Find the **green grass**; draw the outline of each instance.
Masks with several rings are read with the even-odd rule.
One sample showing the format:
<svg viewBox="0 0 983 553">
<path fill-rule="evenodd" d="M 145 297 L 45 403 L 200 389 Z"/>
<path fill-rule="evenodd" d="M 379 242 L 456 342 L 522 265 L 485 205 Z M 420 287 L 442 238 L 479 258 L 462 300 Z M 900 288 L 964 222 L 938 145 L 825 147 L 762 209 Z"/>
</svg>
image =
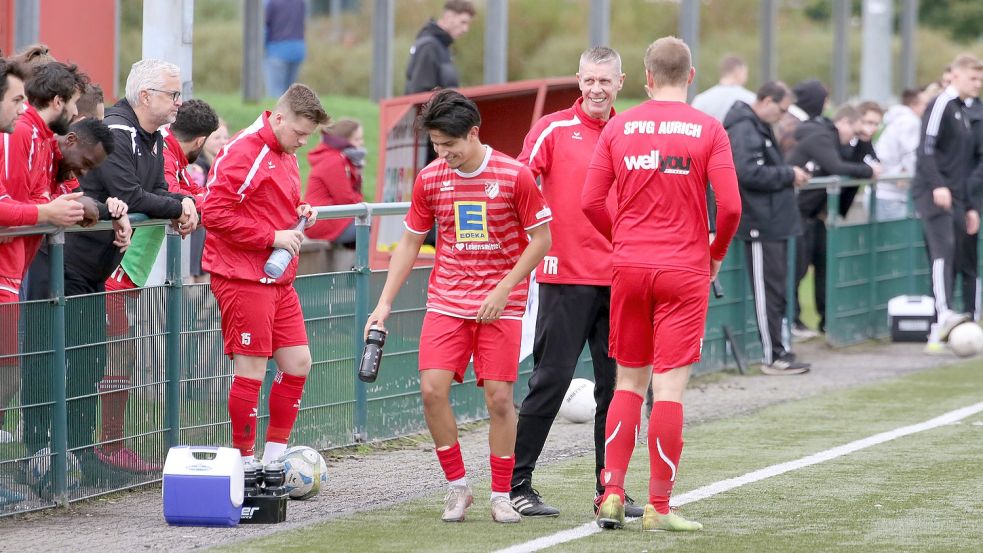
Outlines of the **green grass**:
<svg viewBox="0 0 983 553">
<path fill-rule="evenodd" d="M 369 201 L 375 201 L 375 187 L 379 140 L 378 133 L 378 105 L 364 98 L 321 95 L 321 101 L 332 119 L 352 118 L 361 122 L 364 129 L 366 146 L 370 149 L 366 166 L 363 172 L 363 195 Z M 195 95 L 210 104 L 229 126 L 231 135 L 253 123 L 262 111 L 272 109 L 276 99 L 267 98 L 257 104 L 248 104 L 243 102 L 240 94 L 199 92 Z M 321 142 L 318 132 L 297 154 L 300 165 L 302 188 L 306 189 L 306 184 L 310 169 L 307 153 Z"/>
<path fill-rule="evenodd" d="M 748 485 L 684 506 L 682 514 L 705 523 L 705 531 L 689 535 L 641 532 L 636 521 L 622 531 L 601 533 L 550 549 L 554 551 L 647 551 L 662 550 L 704 552 L 757 551 L 977 551 L 983 535 L 977 521 L 983 516 L 983 476 L 978 469 L 978 445 L 983 436 L 983 416 L 978 414 L 956 424 L 908 436 L 842 457 Z M 978 402 L 983 379 L 983 366 L 977 362 L 925 372 L 857 389 L 769 407 L 754 414 L 688 428 L 676 494 L 782 462 L 790 461 L 884 431 L 924 421 L 951 410 Z M 466 524 L 439 523 L 441 493 L 384 510 L 361 513 L 303 529 L 223 548 L 227 551 L 307 551 L 312 543 L 337 544 L 339 550 L 380 551 L 491 551 L 590 522 L 592 456 L 540 468 L 535 485 L 564 513 L 557 519 L 529 520 L 512 527 L 499 527 L 488 519 L 487 481 L 473 483 L 477 499 Z M 648 466 L 646 445 L 639 444 L 629 471 L 628 492 L 644 498 Z"/>
</svg>

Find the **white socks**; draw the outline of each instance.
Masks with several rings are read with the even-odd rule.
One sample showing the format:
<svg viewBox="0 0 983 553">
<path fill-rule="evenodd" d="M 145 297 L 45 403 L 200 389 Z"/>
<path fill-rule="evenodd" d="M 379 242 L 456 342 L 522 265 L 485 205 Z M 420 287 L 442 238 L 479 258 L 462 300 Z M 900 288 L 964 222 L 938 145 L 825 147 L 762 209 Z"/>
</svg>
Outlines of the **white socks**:
<svg viewBox="0 0 983 553">
<path fill-rule="evenodd" d="M 269 442 L 268 440 L 265 444 L 262 460 L 264 466 L 275 461 L 278 458 L 287 450 L 287 443 Z"/>
<path fill-rule="evenodd" d="M 456 480 L 449 481 L 449 487 L 468 487 L 468 480 L 466 476 Z"/>
</svg>

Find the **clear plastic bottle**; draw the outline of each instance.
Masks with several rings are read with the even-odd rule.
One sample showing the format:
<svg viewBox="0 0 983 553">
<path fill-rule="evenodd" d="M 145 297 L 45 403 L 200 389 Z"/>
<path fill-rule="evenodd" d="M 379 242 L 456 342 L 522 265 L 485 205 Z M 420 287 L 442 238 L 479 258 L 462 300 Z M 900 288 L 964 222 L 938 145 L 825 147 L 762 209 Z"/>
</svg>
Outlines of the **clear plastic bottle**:
<svg viewBox="0 0 983 553">
<path fill-rule="evenodd" d="M 270 279 L 277 279 L 282 276 L 293 257 L 289 250 L 282 248 L 276 248 L 269 257 L 264 266 L 264 272 Z M 306 227 L 307 217 L 300 217 L 297 224 L 292 230 L 302 230 Z"/>
</svg>

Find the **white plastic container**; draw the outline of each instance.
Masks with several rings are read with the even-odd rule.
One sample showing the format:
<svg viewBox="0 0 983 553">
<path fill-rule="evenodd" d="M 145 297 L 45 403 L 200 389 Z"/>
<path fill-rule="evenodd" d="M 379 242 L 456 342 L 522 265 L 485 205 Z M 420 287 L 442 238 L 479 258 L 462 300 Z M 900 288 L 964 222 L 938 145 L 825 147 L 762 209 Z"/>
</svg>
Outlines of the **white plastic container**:
<svg viewBox="0 0 983 553">
<path fill-rule="evenodd" d="M 888 320 L 891 331 L 891 337 L 893 342 L 926 342 L 932 325 L 935 320 L 935 310 L 933 297 L 927 296 L 910 296 L 905 295 L 892 298 L 888 303 Z"/>
<path fill-rule="evenodd" d="M 188 526 L 235 526 L 239 523 L 244 495 L 244 475 L 240 452 L 233 448 L 202 446 L 177 446 L 170 449 L 164 465 L 162 490 L 164 519 L 171 525 Z"/>
</svg>

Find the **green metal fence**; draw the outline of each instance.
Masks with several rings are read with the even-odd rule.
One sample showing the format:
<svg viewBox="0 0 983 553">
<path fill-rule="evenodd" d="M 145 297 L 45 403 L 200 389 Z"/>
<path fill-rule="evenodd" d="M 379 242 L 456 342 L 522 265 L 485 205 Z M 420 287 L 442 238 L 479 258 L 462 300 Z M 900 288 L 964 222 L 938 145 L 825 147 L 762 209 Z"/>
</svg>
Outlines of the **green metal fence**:
<svg viewBox="0 0 983 553">
<path fill-rule="evenodd" d="M 232 364 L 223 354 L 218 308 L 207 284 L 184 284 L 180 276 L 180 237 L 169 233 L 166 243 L 168 265 L 165 285 L 141 289 L 138 297 L 113 297 L 117 292 L 65 298 L 63 275 L 64 232 L 54 228 L 4 230 L 0 235 L 48 233 L 51 267 L 51 299 L 19 304 L 24 325 L 19 360 L 22 391 L 10 405 L 0 405 L 6 419 L 2 427 L 14 436 L 14 441 L 0 444 L 0 486 L 24 497 L 23 501 L 0 503 L 0 515 L 43 508 L 159 480 L 161 473 L 133 474 L 109 468 L 96 457 L 96 449 L 112 441 L 103 438 L 102 406 L 120 397 L 119 390 L 100 390 L 95 384 L 107 374 L 129 374 L 123 437 L 126 447 L 161 465 L 169 447 L 178 444 L 230 444 L 226 404 Z M 380 379 L 368 386 L 356 378 L 356 364 L 362 344 L 362 327 L 385 281 L 385 273 L 368 270 L 369 221 L 374 217 L 403 215 L 408 203 L 320 207 L 320 217 L 357 217 L 356 266 L 349 272 L 300 276 L 297 281 L 314 363 L 291 441 L 325 449 L 424 431 L 417 370 L 418 338 L 424 315 L 429 268 L 415 268 L 394 304 Z M 761 354 L 743 249 L 735 242 L 718 277 L 726 296 L 711 299 L 699 374 L 733 365 L 734 348 L 754 363 Z M 878 333 L 877 312 L 855 312 L 831 296 L 829 334 L 835 344 Z M 472 378 L 451 390 L 456 416 L 462 421 L 486 418 L 483 395 Z M 134 323 L 125 335 L 106 338 L 106 301 L 123 301 Z M 878 248 L 877 255 L 903 255 L 911 229 L 895 232 L 882 226 L 877 235 L 882 240 L 894 240 L 894 249 Z M 842 249 L 851 256 L 844 233 L 853 232 L 833 221 L 830 228 L 830 250 Z M 517 403 L 524 396 L 532 365 L 530 357 L 520 364 L 520 378 L 515 389 Z M 881 297 L 903 286 L 893 282 L 880 287 L 872 305 L 880 309 Z M 577 375 L 591 377 L 590 356 L 585 348 Z M 264 439 L 267 404 L 261 400 L 258 443 Z M 834 264 L 848 263 L 832 255 L 830 273 Z M 725 340 L 724 327 L 729 327 L 733 341 Z M 146 221 L 139 225 L 164 225 L 162 221 Z M 268 397 L 270 370 L 262 397 Z M 35 421 L 25 428 L 23 418 Z"/>
</svg>

